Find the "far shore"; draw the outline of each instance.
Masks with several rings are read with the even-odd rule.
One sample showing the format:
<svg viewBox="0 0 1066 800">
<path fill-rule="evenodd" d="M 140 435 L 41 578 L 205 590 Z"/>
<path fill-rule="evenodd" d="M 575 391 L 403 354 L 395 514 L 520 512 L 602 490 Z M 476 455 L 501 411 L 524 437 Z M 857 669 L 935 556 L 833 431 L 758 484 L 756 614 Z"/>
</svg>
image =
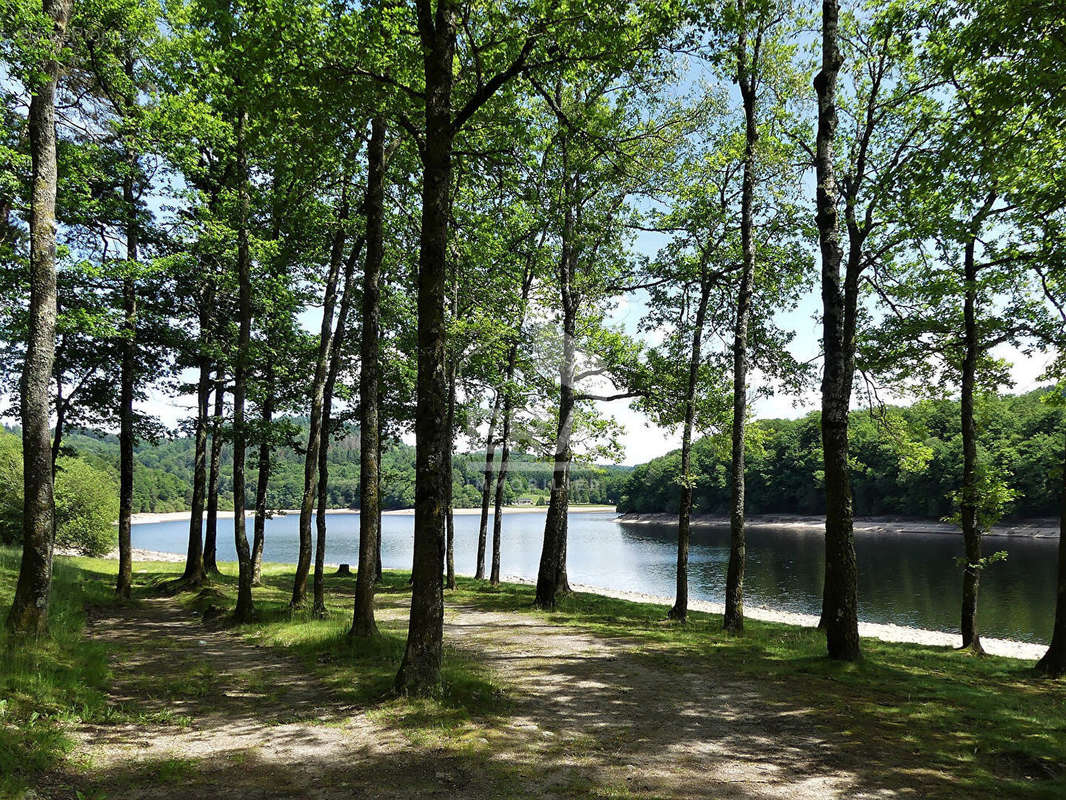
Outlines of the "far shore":
<svg viewBox="0 0 1066 800">
<path fill-rule="evenodd" d="M 855 517 L 853 530 L 857 533 L 882 534 L 933 534 L 962 535 L 958 526 L 935 520 L 910 519 L 893 517 Z M 769 529 L 786 529 L 798 532 L 825 532 L 825 518 L 820 516 L 786 515 L 752 515 L 745 518 L 745 528 L 750 530 Z M 996 526 L 984 536 L 1054 539 L 1059 538 L 1059 524 L 1057 519 L 1027 519 Z M 677 515 L 669 513 L 627 513 L 618 517 L 617 521 L 629 524 L 677 524 Z M 692 516 L 691 526 L 729 529 L 730 521 L 726 516 L 698 514 Z"/>
<path fill-rule="evenodd" d="M 144 512 L 132 514 L 131 525 L 180 521 L 190 521 L 192 511 L 178 511 L 176 512 Z M 522 505 L 520 506 L 507 506 L 502 509 L 503 514 L 546 513 L 548 506 Z M 615 513 L 616 507 L 609 505 L 572 505 L 569 510 L 582 512 Z M 382 515 L 393 516 L 414 516 L 414 508 L 383 510 Z M 480 515 L 481 508 L 455 508 L 452 514 L 461 516 Z M 283 509 L 268 511 L 268 517 L 279 516 L 299 515 L 299 509 Z M 359 514 L 359 509 L 342 508 L 326 510 L 328 514 Z M 220 511 L 217 512 L 219 519 L 232 519 L 235 514 L 231 511 Z M 251 518 L 255 513 L 250 510 L 246 512 L 246 517 Z M 494 512 L 490 509 L 490 515 Z"/>
</svg>

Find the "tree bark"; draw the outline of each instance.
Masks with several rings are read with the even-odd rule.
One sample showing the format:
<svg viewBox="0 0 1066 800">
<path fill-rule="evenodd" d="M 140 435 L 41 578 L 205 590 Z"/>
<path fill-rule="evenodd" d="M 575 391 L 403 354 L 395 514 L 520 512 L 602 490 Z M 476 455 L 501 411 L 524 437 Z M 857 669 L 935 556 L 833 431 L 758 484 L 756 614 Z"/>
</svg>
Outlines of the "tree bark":
<svg viewBox="0 0 1066 800">
<path fill-rule="evenodd" d="M 380 295 L 379 283 L 383 254 L 384 144 L 387 125 L 382 117 L 377 117 L 371 121 L 371 136 L 368 149 L 368 175 L 364 211 L 366 219 L 366 256 L 364 265 L 362 303 L 362 326 L 360 346 L 361 367 L 359 388 L 360 408 L 360 520 L 359 553 L 352 624 L 350 635 L 354 637 L 370 637 L 378 634 L 374 611 L 375 583 L 380 574 L 380 423 L 379 415 Z"/>
<path fill-rule="evenodd" d="M 51 444 L 50 457 L 50 469 L 54 486 L 58 457 L 60 453 L 66 426 L 65 421 L 69 400 L 64 397 L 62 368 L 61 363 L 56 375 L 56 420 Z M 60 347 L 56 355 L 61 355 L 62 348 Z M 60 359 L 53 358 L 53 363 Z M 58 315 L 58 306 L 55 313 Z"/>
<path fill-rule="evenodd" d="M 134 412 L 133 406 L 136 376 L 135 353 L 136 349 L 137 293 L 133 275 L 126 275 L 123 280 L 124 336 L 121 353 L 119 411 L 120 430 L 119 435 L 120 484 L 118 530 L 119 563 L 116 585 L 116 596 L 129 599 L 131 593 L 132 575 L 131 523 L 134 491 Z M 130 171 L 123 181 L 123 198 L 127 214 L 126 233 L 126 251 L 127 269 L 132 270 L 138 255 L 138 232 L 132 168 L 136 166 L 136 160 L 131 158 Z"/>
<path fill-rule="evenodd" d="M 203 561 L 205 573 L 216 575 L 220 573 L 217 563 L 217 528 L 219 489 L 221 474 L 221 456 L 224 439 L 222 430 L 223 426 L 225 388 L 225 375 L 223 367 L 220 363 L 216 369 L 212 426 L 212 436 L 210 456 L 210 471 L 206 498 L 207 508 L 206 527 L 203 534 Z"/>
<path fill-rule="evenodd" d="M 22 378 L 21 405 L 24 468 L 23 547 L 20 570 L 7 625 L 16 633 L 37 634 L 46 631 L 52 572 L 55 514 L 49 419 L 49 397 L 55 347 L 56 301 L 56 234 L 55 207 L 58 175 L 56 154 L 55 97 L 60 67 L 56 56 L 50 56 L 40 66 L 40 80 L 31 93 L 28 121 L 31 155 L 30 276 L 29 336 Z M 58 54 L 64 43 L 73 0 L 43 0 L 43 12 L 51 19 L 53 27 L 49 43 L 53 54 Z"/>
<path fill-rule="evenodd" d="M 512 384 L 517 363 L 518 347 L 527 310 L 527 304 L 533 281 L 532 258 L 528 258 L 524 267 L 519 318 L 508 353 L 504 384 L 499 390 L 503 395 L 503 419 L 500 439 L 502 448 L 500 466 L 497 476 L 494 503 L 493 536 L 490 576 L 490 585 L 498 587 L 500 580 L 503 508 L 505 485 L 509 466 L 510 448 L 510 436 L 514 402 Z"/>
<path fill-rule="evenodd" d="M 494 437 L 496 424 L 502 401 L 501 393 L 497 391 L 489 422 L 486 438 L 486 452 L 481 504 L 481 512 L 477 548 L 475 579 L 483 580 L 485 576 L 485 570 L 488 518 L 488 513 L 491 495 L 496 440 Z"/>
<path fill-rule="evenodd" d="M 271 427 L 275 402 L 273 386 L 274 382 L 274 369 L 272 363 L 268 363 L 265 368 L 262 405 L 260 409 L 261 439 L 259 448 L 255 510 L 253 528 L 252 561 L 252 586 L 260 586 L 262 582 L 262 556 L 265 543 L 266 500 L 270 477 L 272 448 L 271 441 Z"/>
<path fill-rule="evenodd" d="M 1036 665 L 1037 672 L 1050 677 L 1059 677 L 1066 674 L 1066 449 L 1064 449 L 1063 468 L 1060 491 L 1060 515 L 1059 519 L 1060 529 L 1058 551 L 1058 563 L 1055 614 L 1052 637 L 1048 650 Z"/>
<path fill-rule="evenodd" d="M 504 400 L 501 436 L 501 456 L 500 465 L 496 478 L 494 506 L 492 550 L 490 574 L 490 586 L 498 586 L 500 582 L 503 507 L 505 486 L 509 464 L 510 450 L 510 434 L 512 414 L 512 400 L 508 397 Z"/>
<path fill-rule="evenodd" d="M 854 366 L 854 329 L 847 330 L 848 305 L 841 287 L 840 272 L 842 253 L 838 228 L 839 193 L 833 162 L 833 147 L 837 127 L 836 94 L 837 79 L 842 60 L 839 50 L 839 0 L 822 0 L 822 65 L 814 83 L 818 101 L 818 122 L 816 146 L 816 215 L 822 263 L 823 341 L 825 360 L 822 384 L 822 410 L 821 421 L 826 493 L 826 554 L 822 625 L 826 631 L 828 656 L 835 659 L 854 661 L 861 657 L 857 625 L 857 565 L 854 546 L 852 499 L 848 463 L 848 417 Z"/>
<path fill-rule="evenodd" d="M 324 292 L 323 313 L 320 328 L 318 351 L 312 383 L 312 397 L 308 441 L 305 457 L 304 484 L 301 502 L 299 526 L 299 552 L 290 606 L 295 609 L 303 604 L 306 594 L 306 586 L 312 558 L 312 519 L 317 491 L 317 481 L 323 408 L 326 382 L 332 345 L 334 311 L 336 302 L 338 281 L 342 265 L 345 236 L 344 224 L 349 215 L 348 189 L 346 180 L 341 200 L 337 226 L 332 239 L 328 274 Z"/>
<path fill-rule="evenodd" d="M 448 436 L 448 449 L 445 468 L 446 474 L 446 515 L 445 519 L 446 533 L 446 563 L 445 570 L 446 574 L 445 589 L 456 589 L 454 557 L 454 513 L 453 490 L 453 465 L 452 452 L 454 448 L 454 437 L 456 394 L 456 366 L 453 358 L 449 358 L 449 363 L 447 367 L 448 379 L 448 409 L 447 414 Z M 452 313 L 455 314 L 455 304 L 453 303 Z"/>
<path fill-rule="evenodd" d="M 573 239 L 575 226 L 573 202 L 574 179 L 566 173 L 567 163 L 565 136 L 561 144 L 566 199 L 558 275 L 563 321 L 563 351 L 559 369 L 560 383 L 559 414 L 552 481 L 535 597 L 535 606 L 545 609 L 553 609 L 559 597 L 570 593 L 566 570 L 567 521 L 570 465 L 572 457 L 571 442 L 575 396 L 574 382 L 577 310 L 578 298 L 573 289 L 576 255 Z"/>
<path fill-rule="evenodd" d="M 247 434 L 245 416 L 245 407 L 252 314 L 249 237 L 249 205 L 248 168 L 246 159 L 244 138 L 248 119 L 247 110 L 239 109 L 236 128 L 236 150 L 239 210 L 237 253 L 238 281 L 238 310 L 239 324 L 233 396 L 233 481 L 234 503 L 234 538 L 238 564 L 238 594 L 234 617 L 239 622 L 249 622 L 253 617 L 252 578 L 251 555 L 246 532 L 245 505 L 245 462 Z"/>
<path fill-rule="evenodd" d="M 979 343 L 976 318 L 977 272 L 975 257 L 975 239 L 971 238 L 966 244 L 964 255 L 964 356 L 962 361 L 960 410 L 963 453 L 963 479 L 960 503 L 960 515 L 964 541 L 965 561 L 963 573 L 961 622 L 962 647 L 978 654 L 983 653 L 977 626 L 977 604 L 981 564 L 981 532 L 979 528 L 977 506 L 977 440 L 974 412 L 974 400 Z"/>
<path fill-rule="evenodd" d="M 211 388 L 210 360 L 201 349 L 197 390 L 197 410 L 194 437 L 194 463 L 190 523 L 185 568 L 180 581 L 190 586 L 202 584 L 205 578 L 206 548 L 203 534 L 206 474 L 207 426 Z M 213 564 L 214 544 L 212 539 L 211 550 Z M 201 331 L 206 330 L 202 318 Z"/>
<path fill-rule="evenodd" d="M 678 520 L 678 543 L 675 603 L 668 613 L 668 618 L 683 622 L 687 621 L 688 601 L 688 558 L 690 538 L 690 525 L 693 495 L 691 468 L 691 449 L 695 412 L 695 394 L 702 355 L 702 341 L 711 284 L 705 268 L 701 272 L 700 296 L 693 328 L 685 400 L 681 455 L 681 487 Z"/>
<path fill-rule="evenodd" d="M 326 514 L 328 506 L 328 455 L 332 425 L 331 416 L 334 391 L 339 372 L 348 316 L 353 299 L 354 270 L 365 240 L 362 236 L 353 247 L 344 269 L 344 287 L 331 344 L 330 363 L 323 391 L 323 398 L 317 491 L 318 509 L 316 516 L 316 537 L 313 612 L 316 617 L 326 616 L 324 577 L 324 572 L 327 526 Z"/>
<path fill-rule="evenodd" d="M 748 332 L 750 319 L 755 265 L 755 254 L 753 240 L 754 161 L 758 132 L 756 114 L 756 72 L 759 66 L 754 57 L 749 65 L 747 32 L 742 21 L 738 41 L 738 58 L 737 81 L 741 92 L 745 115 L 745 144 L 742 185 L 741 212 L 741 234 L 743 267 L 738 291 L 733 350 L 733 409 L 731 451 L 730 554 L 727 575 L 723 629 L 734 634 L 742 634 L 744 625 L 743 602 L 743 581 L 746 562 L 745 511 L 745 456 L 744 439 L 747 405 L 746 391 L 748 364 Z M 745 12 L 745 0 L 737 0 L 738 10 L 742 20 Z"/>
<path fill-rule="evenodd" d="M 399 694 L 429 695 L 438 691 L 442 658 L 444 526 L 447 498 L 445 469 L 450 435 L 447 428 L 446 331 L 444 309 L 447 272 L 448 198 L 451 184 L 453 131 L 451 105 L 457 16 L 453 3 L 442 0 L 435 7 L 427 0 L 418 0 L 417 7 L 425 73 L 425 131 L 418 289 L 418 362 L 416 419 L 416 492 L 412 594 L 408 636 L 403 658 L 395 683 Z"/>
</svg>

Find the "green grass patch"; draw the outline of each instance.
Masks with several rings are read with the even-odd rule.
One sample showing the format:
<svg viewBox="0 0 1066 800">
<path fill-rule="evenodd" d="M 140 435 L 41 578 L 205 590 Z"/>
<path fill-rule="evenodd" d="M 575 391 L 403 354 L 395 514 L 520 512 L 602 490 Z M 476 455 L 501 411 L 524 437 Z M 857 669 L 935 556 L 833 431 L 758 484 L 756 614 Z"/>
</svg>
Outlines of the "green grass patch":
<svg viewBox="0 0 1066 800">
<path fill-rule="evenodd" d="M 109 679 L 106 647 L 83 639 L 86 605 L 111 602 L 110 575 L 89 566 L 91 559 L 58 559 L 54 565 L 52 597 L 49 612 L 49 636 L 37 638 L 0 633 L 0 796 L 14 796 L 31 782 L 34 776 L 57 765 L 73 744 L 63 730 L 63 722 L 93 719 L 107 712 L 104 690 Z M 0 614 L 5 616 L 10 607 L 20 563 L 20 550 L 0 547 Z"/>
<path fill-rule="evenodd" d="M 666 621 L 664 607 L 583 594 L 570 595 L 551 613 L 532 610 L 533 587 L 512 584 L 493 588 L 461 577 L 445 603 L 528 615 L 624 643 L 628 658 L 685 679 L 746 683 L 782 715 L 797 714 L 847 763 L 860 764 L 884 785 L 914 788 L 924 797 L 999 795 L 1024 798 L 1066 797 L 1066 682 L 1037 679 L 1029 664 L 1011 659 L 973 656 L 948 649 L 863 640 L 865 659 L 857 664 L 834 663 L 824 657 L 824 638 L 816 631 L 748 619 L 744 636 L 724 635 L 718 618 L 695 612 L 685 626 Z M 473 651 L 446 648 L 442 689 L 437 697 L 418 700 L 396 697 L 391 687 L 403 653 L 407 624 L 407 574 L 388 573 L 377 597 L 380 637 L 355 641 L 348 636 L 355 578 L 327 576 L 327 614 L 322 619 L 289 607 L 292 565 L 264 564 L 264 585 L 255 589 L 257 620 L 234 632 L 297 661 L 296 674 L 310 674 L 330 689 L 322 705 L 362 712 L 403 732 L 413 745 L 477 762 L 487 753 L 493 727 L 506 724 L 515 703 Z M 104 693 L 109 678 L 105 646 L 84 640 L 85 607 L 112 602 L 113 563 L 90 559 L 58 559 L 49 638 L 38 640 L 4 638 L 0 663 L 0 793 L 11 794 L 32 783 L 33 777 L 58 765 L 71 745 L 62 728 L 67 721 L 191 724 L 188 717 L 175 718 L 167 712 L 108 707 Z M 278 706 L 287 703 L 287 688 L 250 673 L 242 686 L 223 687 L 193 662 L 176 664 L 171 686 L 141 686 L 146 696 L 204 698 L 228 689 L 242 689 Z M 191 610 L 234 606 L 236 566 L 227 564 L 205 591 L 183 593 L 177 600 Z M 181 564 L 136 564 L 134 600 L 160 594 L 181 569 Z M 0 602 L 10 603 L 19 554 L 0 549 Z M 179 761 L 158 763 L 159 780 L 184 780 L 196 765 Z M 291 721 L 317 722 L 316 710 L 294 710 Z M 626 787 L 597 787 L 602 796 L 626 796 Z M 583 747 L 591 752 L 609 744 L 596 739 Z"/>
<path fill-rule="evenodd" d="M 826 659 L 824 634 L 816 630 L 748 619 L 741 637 L 722 632 L 720 616 L 691 611 L 688 624 L 669 622 L 664 607 L 580 593 L 563 598 L 554 612 L 533 611 L 533 586 L 505 584 L 491 591 L 480 582 L 462 578 L 448 600 L 481 609 L 536 614 L 553 623 L 577 627 L 599 636 L 626 640 L 639 649 L 639 657 L 661 668 L 709 676 L 745 677 L 757 682 L 786 710 L 804 710 L 826 733 L 835 747 L 861 754 L 864 750 L 916 773 L 933 770 L 957 777 L 956 792 L 1005 792 L 1015 797 L 1066 798 L 1066 681 L 1048 681 L 1035 675 L 1030 663 L 1002 657 L 978 657 L 948 648 L 863 639 L 863 661 L 851 665 Z"/>
</svg>

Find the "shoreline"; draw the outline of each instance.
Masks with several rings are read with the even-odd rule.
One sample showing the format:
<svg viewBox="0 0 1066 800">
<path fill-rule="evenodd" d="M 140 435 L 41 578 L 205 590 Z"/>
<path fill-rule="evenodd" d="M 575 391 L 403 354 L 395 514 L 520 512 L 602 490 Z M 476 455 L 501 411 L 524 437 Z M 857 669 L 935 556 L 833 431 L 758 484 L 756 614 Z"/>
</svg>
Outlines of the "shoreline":
<svg viewBox="0 0 1066 800">
<path fill-rule="evenodd" d="M 926 520 L 889 517 L 855 517 L 854 522 L 854 533 L 873 534 L 928 534 L 961 536 L 961 530 L 955 525 L 935 520 Z M 750 530 L 769 529 L 786 529 L 800 532 L 823 533 L 826 519 L 822 516 L 782 515 L 750 515 L 745 520 L 745 528 Z M 1059 539 L 1058 520 L 1038 518 L 994 526 L 984 537 L 1008 537 L 1042 539 Z M 677 524 L 677 515 L 672 513 L 644 513 L 630 512 L 617 516 L 617 522 L 629 524 Z M 729 517 L 707 514 L 692 515 L 690 524 L 695 527 L 728 529 L 730 525 Z"/>
<path fill-rule="evenodd" d="M 895 643 L 906 643 L 938 647 L 958 647 L 961 643 L 961 635 L 953 633 L 884 623 L 860 622 L 858 626 L 860 636 Z M 982 637 L 981 642 L 986 652 L 991 655 L 1036 662 L 1047 651 L 1048 644 Z M 752 619 L 806 628 L 817 628 L 818 616 L 771 608 L 746 606 L 745 615 Z M 664 596 L 574 583 L 570 585 L 574 591 L 634 602 L 670 607 L 674 599 Z M 133 548 L 134 565 L 154 562 L 181 563 L 186 559 L 184 554 L 145 550 Z M 722 603 L 702 600 L 690 600 L 689 609 L 719 615 L 725 611 Z M 501 578 L 502 582 L 529 585 L 535 585 L 535 580 L 507 574 Z M 101 558 L 107 560 L 117 560 L 118 554 L 116 550 Z M 57 549 L 56 555 L 77 556 L 74 552 Z M 331 569 L 338 564 L 327 564 Z M 458 573 L 464 577 L 472 576 Z"/>
<path fill-rule="evenodd" d="M 131 515 L 131 525 L 168 522 L 191 521 L 191 510 L 172 512 L 139 512 Z M 503 514 L 546 513 L 548 506 L 505 506 L 502 510 Z M 571 506 L 572 510 L 576 512 L 605 513 L 616 513 L 616 507 L 607 505 L 590 505 L 586 506 Z M 300 509 L 275 509 L 268 513 L 268 519 L 277 516 L 299 516 Z M 414 509 L 394 509 L 382 511 L 382 516 L 414 516 Z M 480 515 L 481 508 L 454 508 L 453 515 L 460 516 Z M 360 513 L 358 509 L 340 508 L 327 510 L 327 514 L 349 514 L 356 515 Z M 217 514 L 219 519 L 232 519 L 235 512 L 219 510 Z M 255 511 L 249 510 L 245 513 L 246 518 L 252 518 Z M 494 513 L 490 510 L 489 517 Z"/>
</svg>

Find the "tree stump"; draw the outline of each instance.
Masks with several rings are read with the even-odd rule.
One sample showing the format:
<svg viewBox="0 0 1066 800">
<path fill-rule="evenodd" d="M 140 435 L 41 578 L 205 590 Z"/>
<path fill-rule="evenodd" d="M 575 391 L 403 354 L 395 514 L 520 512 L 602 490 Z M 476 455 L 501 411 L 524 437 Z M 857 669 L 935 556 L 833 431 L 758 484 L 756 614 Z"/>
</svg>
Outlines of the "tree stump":
<svg viewBox="0 0 1066 800">
<path fill-rule="evenodd" d="M 341 563 L 335 575 L 340 576 L 352 576 L 352 573 L 350 569 L 350 565 L 347 563 Z"/>
</svg>

